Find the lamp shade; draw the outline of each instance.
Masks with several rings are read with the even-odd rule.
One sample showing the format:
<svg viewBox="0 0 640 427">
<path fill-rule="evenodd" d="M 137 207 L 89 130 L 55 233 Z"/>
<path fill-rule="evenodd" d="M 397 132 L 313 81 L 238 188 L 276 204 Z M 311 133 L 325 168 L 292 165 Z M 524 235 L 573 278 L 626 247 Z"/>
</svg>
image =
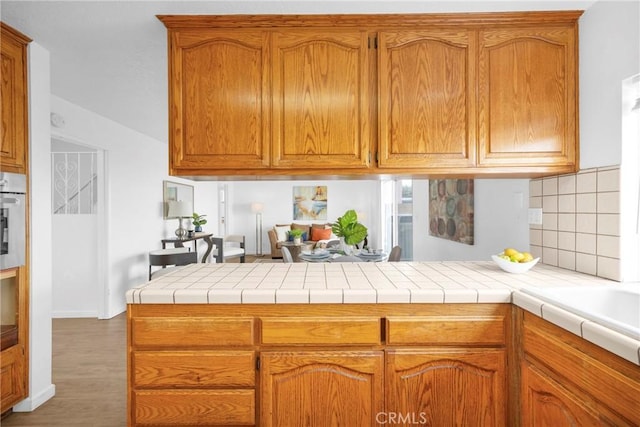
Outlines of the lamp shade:
<svg viewBox="0 0 640 427">
<path fill-rule="evenodd" d="M 259 213 L 263 211 L 263 203 L 255 202 L 254 201 L 251 205 L 251 211 L 254 213 Z"/>
<path fill-rule="evenodd" d="M 191 203 L 184 201 L 168 201 L 168 209 L 167 216 L 171 218 L 178 218 L 191 217 L 193 213 L 193 207 Z"/>
</svg>

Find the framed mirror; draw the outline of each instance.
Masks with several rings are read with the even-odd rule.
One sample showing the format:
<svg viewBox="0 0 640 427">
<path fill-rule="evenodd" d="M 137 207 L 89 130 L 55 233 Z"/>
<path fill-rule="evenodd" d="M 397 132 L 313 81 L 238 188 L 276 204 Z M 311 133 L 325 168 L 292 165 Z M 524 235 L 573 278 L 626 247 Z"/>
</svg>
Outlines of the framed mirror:
<svg viewBox="0 0 640 427">
<path fill-rule="evenodd" d="M 189 202 L 193 207 L 194 197 L 194 187 L 190 185 L 164 180 L 163 183 L 163 219 L 172 219 L 177 217 L 168 216 L 168 211 L 169 201 L 182 201 Z"/>
</svg>

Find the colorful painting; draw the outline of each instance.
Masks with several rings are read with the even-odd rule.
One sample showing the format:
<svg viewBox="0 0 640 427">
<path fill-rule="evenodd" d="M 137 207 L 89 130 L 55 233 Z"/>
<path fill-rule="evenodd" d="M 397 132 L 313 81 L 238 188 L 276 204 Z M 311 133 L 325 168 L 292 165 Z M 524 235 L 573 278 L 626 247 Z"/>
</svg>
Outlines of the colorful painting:
<svg viewBox="0 0 640 427">
<path fill-rule="evenodd" d="M 429 234 L 436 237 L 450 240 L 470 245 L 474 245 L 474 179 L 441 179 L 441 180 L 429 180 Z"/>
<path fill-rule="evenodd" d="M 297 186 L 293 188 L 293 220 L 327 220 L 327 186 Z"/>
</svg>

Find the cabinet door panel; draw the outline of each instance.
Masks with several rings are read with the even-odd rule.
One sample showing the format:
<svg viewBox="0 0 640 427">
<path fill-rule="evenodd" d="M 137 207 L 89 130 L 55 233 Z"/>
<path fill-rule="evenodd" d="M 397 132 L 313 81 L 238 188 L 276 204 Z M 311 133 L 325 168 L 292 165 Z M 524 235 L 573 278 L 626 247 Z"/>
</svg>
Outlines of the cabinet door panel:
<svg viewBox="0 0 640 427">
<path fill-rule="evenodd" d="M 380 153 L 379 167 L 393 167 L 418 168 L 474 165 L 475 160 L 475 125 L 476 121 L 475 104 L 475 57 L 477 53 L 476 41 L 469 30 L 432 30 L 424 31 L 381 32 L 379 36 Z"/>
<path fill-rule="evenodd" d="M 286 32 L 278 32 L 273 35 L 273 166 L 285 168 L 320 168 L 325 169 L 366 167 L 369 163 L 369 76 L 367 34 L 363 31 L 316 31 L 290 30 Z"/>
<path fill-rule="evenodd" d="M 533 166 L 556 165 L 576 165 L 576 44 L 574 28 L 564 28 L 505 30 L 488 30 L 480 32 L 479 83 L 479 125 L 480 165 L 529 165 Z"/>
<path fill-rule="evenodd" d="M 199 168 L 214 169 L 263 168 L 268 166 L 269 141 L 268 136 L 268 86 L 267 82 L 268 46 L 267 37 L 260 30 L 228 31 L 200 30 L 196 32 L 171 33 L 171 114 L 170 156 L 172 168 Z"/>
<path fill-rule="evenodd" d="M 15 404 L 26 397 L 26 387 L 24 346 L 21 344 L 17 344 L 8 349 L 3 351 L 0 358 L 0 414 L 9 409 Z"/>
<path fill-rule="evenodd" d="M 16 39 L 12 31 L 3 25 L 0 40 L 0 163 L 4 172 L 26 173 L 27 121 L 27 96 L 25 43 Z"/>
<path fill-rule="evenodd" d="M 383 410 L 383 352 L 377 351 L 314 351 L 312 352 L 261 352 L 261 412 L 260 423 L 264 426 L 328 426 L 332 425 L 349 426 L 374 426 L 376 414 Z"/>
<path fill-rule="evenodd" d="M 560 427 L 583 426 L 583 427 L 604 425 L 595 412 L 582 403 L 579 398 L 571 393 L 530 364 L 524 362 L 522 366 L 522 403 L 521 410 L 523 427 L 549 426 Z"/>
<path fill-rule="evenodd" d="M 469 425 L 500 426 L 506 425 L 507 398 L 506 392 L 506 355 L 504 350 L 448 350 L 391 350 L 387 351 L 386 372 L 386 412 L 390 413 L 411 414 L 425 424 L 436 426 Z"/>
</svg>

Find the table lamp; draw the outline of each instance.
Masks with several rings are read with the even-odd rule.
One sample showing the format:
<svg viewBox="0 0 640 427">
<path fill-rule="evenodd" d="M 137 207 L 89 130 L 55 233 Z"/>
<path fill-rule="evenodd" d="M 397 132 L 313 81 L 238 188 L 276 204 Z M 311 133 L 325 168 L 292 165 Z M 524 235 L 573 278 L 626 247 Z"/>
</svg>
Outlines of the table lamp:
<svg viewBox="0 0 640 427">
<path fill-rule="evenodd" d="M 193 207 L 191 203 L 183 201 L 168 201 L 168 211 L 167 216 L 171 218 L 179 218 L 179 226 L 175 233 L 178 238 L 183 239 L 187 236 L 187 231 L 183 225 L 183 218 L 188 218 L 192 216 L 193 212 Z"/>
</svg>

